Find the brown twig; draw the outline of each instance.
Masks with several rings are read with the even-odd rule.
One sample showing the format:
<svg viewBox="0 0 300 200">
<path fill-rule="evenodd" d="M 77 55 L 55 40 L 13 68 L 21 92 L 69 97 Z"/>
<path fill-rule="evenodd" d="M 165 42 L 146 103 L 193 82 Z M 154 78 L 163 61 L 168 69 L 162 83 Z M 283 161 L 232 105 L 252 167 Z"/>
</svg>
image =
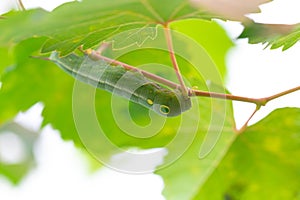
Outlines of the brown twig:
<svg viewBox="0 0 300 200">
<path fill-rule="evenodd" d="M 25 11 L 26 9 L 22 1 L 23 0 L 18 0 L 18 4 L 19 8 L 21 11 Z"/>
<path fill-rule="evenodd" d="M 251 98 L 239 96 L 228 94 L 212 92 L 209 92 L 192 89 L 190 92 L 191 93 L 190 96 L 198 96 L 209 97 L 223 99 L 239 101 L 243 102 L 254 103 L 254 104 L 264 106 L 265 104 L 265 100 L 261 98 Z"/>
<path fill-rule="evenodd" d="M 259 109 L 260 111 L 261 106 L 256 106 L 255 110 L 253 112 L 248 119 L 244 124 L 237 132 L 239 134 L 243 133 L 246 129 L 248 126 L 248 124 L 253 117 L 257 112 Z"/>
<path fill-rule="evenodd" d="M 300 90 L 300 86 L 297 87 L 293 88 L 268 97 L 260 98 L 252 98 L 239 96 L 228 94 L 212 92 L 204 91 L 188 88 L 186 88 L 190 97 L 194 97 L 198 96 L 215 98 L 229 100 L 252 103 L 256 104 L 258 110 L 261 106 L 265 106 L 268 102 L 272 100 L 291 93 Z M 94 58 L 95 59 L 101 59 L 115 65 L 119 65 L 124 67 L 125 69 L 130 70 L 138 71 L 148 78 L 164 85 L 174 89 L 178 89 L 182 86 L 178 84 L 149 72 L 139 69 L 133 66 L 127 64 L 107 57 L 100 54 L 96 51 L 91 50 L 93 51 L 88 51 L 88 54 Z"/>
<path fill-rule="evenodd" d="M 297 86 L 297 87 L 287 90 L 271 96 L 265 98 L 265 101 L 266 103 L 270 101 L 285 95 L 295 92 L 299 90 L 300 90 L 300 86 Z"/>
<path fill-rule="evenodd" d="M 181 74 L 176 58 L 174 51 L 173 45 L 172 38 L 170 30 L 167 25 L 164 27 L 164 31 L 167 43 L 168 49 L 170 54 L 170 58 L 172 62 L 172 64 L 174 68 L 176 75 L 179 81 L 181 90 L 183 95 L 188 96 L 188 91 L 187 87 L 186 87 Z"/>
<path fill-rule="evenodd" d="M 146 77 L 150 79 L 165 85 L 171 88 L 175 89 L 180 88 L 180 85 L 156 75 L 151 73 L 137 68 L 127 64 L 104 56 L 100 54 L 96 51 L 93 51 L 88 54 L 91 56 L 97 59 L 101 59 L 115 65 L 119 65 L 123 67 L 127 70 L 137 71 L 141 73 Z"/>
</svg>

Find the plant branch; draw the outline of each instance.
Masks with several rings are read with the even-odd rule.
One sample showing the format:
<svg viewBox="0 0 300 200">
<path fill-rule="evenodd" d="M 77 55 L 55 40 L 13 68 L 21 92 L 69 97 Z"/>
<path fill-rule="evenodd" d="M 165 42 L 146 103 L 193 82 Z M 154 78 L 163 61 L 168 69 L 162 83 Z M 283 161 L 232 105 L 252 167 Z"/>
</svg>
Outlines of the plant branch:
<svg viewBox="0 0 300 200">
<path fill-rule="evenodd" d="M 212 92 L 201 91 L 199 90 L 191 89 L 190 91 L 190 95 L 188 96 L 198 96 L 209 97 L 223 99 L 239 101 L 244 102 L 253 103 L 257 105 L 265 105 L 265 100 L 261 98 L 251 98 L 239 96 L 228 94 Z"/>
<path fill-rule="evenodd" d="M 248 124 L 253 117 L 257 112 L 259 109 L 260 111 L 261 106 L 256 106 L 255 110 L 254 111 L 245 123 L 241 128 L 242 129 L 240 129 L 237 131 L 239 135 L 240 134 L 245 131 L 246 127 L 247 129 Z"/>
<path fill-rule="evenodd" d="M 188 96 L 188 91 L 187 87 L 186 87 L 181 74 L 176 58 L 174 51 L 173 45 L 172 38 L 170 30 L 167 26 L 164 26 L 164 31 L 170 56 L 175 72 L 180 84 L 180 88 L 182 92 L 183 95 Z"/>
<path fill-rule="evenodd" d="M 238 101 L 243 102 L 253 103 L 257 106 L 257 110 L 262 106 L 264 106 L 270 101 L 293 92 L 300 90 L 300 86 L 293 88 L 268 97 L 260 98 L 252 98 L 240 96 L 229 94 L 212 92 L 204 91 L 188 88 L 186 88 L 188 96 L 193 97 L 199 96 L 206 97 L 216 98 L 221 99 Z M 93 50 L 88 50 L 84 52 L 89 55 L 92 58 L 98 60 L 102 59 L 103 60 L 115 65 L 119 65 L 123 67 L 127 70 L 130 70 L 137 71 L 143 74 L 145 77 L 164 85 L 169 87 L 173 89 L 177 89 L 182 87 L 178 84 L 154 74 L 135 67 L 127 64 L 107 57 L 102 55 L 98 52 Z M 257 112 L 255 110 L 255 112 L 253 115 Z"/>
<path fill-rule="evenodd" d="M 266 98 L 265 99 L 266 103 L 270 101 L 285 95 L 295 92 L 299 90 L 300 90 L 300 86 L 297 86 L 297 87 L 284 91 L 274 95 L 270 96 Z"/>
<path fill-rule="evenodd" d="M 22 1 L 23 0 L 18 0 L 18 6 L 21 11 L 25 11 L 26 9 Z"/>
<path fill-rule="evenodd" d="M 119 65 L 123 67 L 127 70 L 137 71 L 141 73 L 146 77 L 150 79 L 165 85 L 171 88 L 175 89 L 180 88 L 180 85 L 173 82 L 169 80 L 163 78 L 159 76 L 149 72 L 143 70 L 121 62 L 104 56 L 100 54 L 100 53 L 96 51 L 91 51 L 93 52 L 87 52 L 92 58 L 97 59 L 101 59 L 115 65 Z"/>
</svg>

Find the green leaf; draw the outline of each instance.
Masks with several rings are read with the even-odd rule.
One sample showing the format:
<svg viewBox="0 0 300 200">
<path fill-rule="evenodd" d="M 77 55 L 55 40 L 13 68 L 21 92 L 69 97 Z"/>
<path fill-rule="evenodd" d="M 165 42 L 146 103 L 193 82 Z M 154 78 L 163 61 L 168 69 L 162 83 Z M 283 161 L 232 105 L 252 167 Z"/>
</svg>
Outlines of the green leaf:
<svg viewBox="0 0 300 200">
<path fill-rule="evenodd" d="M 0 28 L 2 31 L 0 38 L 0 43 L 17 42 L 31 37 L 44 36 L 50 38 L 43 46 L 42 51 L 46 53 L 51 51 L 58 50 L 64 55 L 73 51 L 77 48 L 82 45 L 86 48 L 93 47 L 103 41 L 115 34 L 125 31 L 134 29 L 138 30 L 147 27 L 154 27 L 158 24 L 164 24 L 170 21 L 189 18 L 199 18 L 210 19 L 212 16 L 192 7 L 187 0 L 172 0 L 164 1 L 163 6 L 161 1 L 155 0 L 142 1 L 140 0 L 119 0 L 115 1 L 107 0 L 85 0 L 81 2 L 73 2 L 62 5 L 50 13 L 39 9 L 32 10 L 21 12 L 14 12 L 6 14 L 4 19 L 0 20 Z"/>
<path fill-rule="evenodd" d="M 54 128 L 59 130 L 63 139 L 72 140 L 77 146 L 90 145 L 95 148 L 93 153 L 100 153 L 109 157 L 117 152 L 106 148 L 103 140 L 96 139 L 94 135 L 90 135 L 90 130 L 78 134 L 75 126 L 73 109 L 74 101 L 78 100 L 80 109 L 84 112 L 91 106 L 95 109 L 98 120 L 107 138 L 118 147 L 126 149 L 134 147 L 142 149 L 164 147 L 175 138 L 178 128 L 182 127 L 181 134 L 190 136 L 190 130 L 194 128 L 198 138 L 203 138 L 213 114 L 211 107 L 212 103 L 208 98 L 197 102 L 198 98 L 194 98 L 193 109 L 201 109 L 201 119 L 198 123 L 199 116 L 193 110 L 184 114 L 185 122 L 181 126 L 181 118 L 168 118 L 162 129 L 154 136 L 146 139 L 140 138 L 145 132 L 134 132 L 140 137 L 133 137 L 120 128 L 116 121 L 116 116 L 111 105 L 113 98 L 111 94 L 105 91 L 98 90 L 93 97 L 95 89 L 83 84 L 82 89 L 83 94 L 76 99 L 73 92 L 74 88 L 74 79 L 65 73 L 52 63 L 42 60 L 29 57 L 37 54 L 40 48 L 45 42 L 49 44 L 48 37 L 54 38 L 62 36 L 63 43 L 50 42 L 53 45 L 58 45 L 53 49 L 66 48 L 63 53 L 73 51 L 76 45 L 72 43 L 75 34 L 69 34 L 71 40 L 67 39 L 70 29 L 66 28 L 77 20 L 82 19 L 83 7 L 77 6 L 81 3 L 70 3 L 49 14 L 44 11 L 33 10 L 24 13 L 28 18 L 24 17 L 25 27 L 33 23 L 35 27 L 44 31 L 42 34 L 33 29 L 37 36 L 42 35 L 47 36 L 30 38 L 32 34 L 30 28 L 25 30 L 24 36 L 20 30 L 14 32 L 18 41 L 23 40 L 14 49 L 15 60 L 13 68 L 2 76 L 3 86 L 0 92 L 0 122 L 2 123 L 10 119 L 20 111 L 27 109 L 37 102 L 42 102 L 45 106 L 43 113 L 44 120 L 43 125 L 50 123 Z M 216 85 L 222 85 L 222 76 L 212 59 L 211 55 L 222 59 L 210 49 L 210 56 L 204 48 L 209 47 L 213 44 L 208 37 L 205 41 L 190 39 L 195 35 L 185 36 L 185 39 L 172 34 L 176 52 L 178 52 L 178 62 L 183 74 L 190 86 L 197 86 L 203 90 L 211 89 L 205 85 L 207 80 L 215 81 Z M 146 67 L 147 71 L 151 71 L 175 81 L 177 80 L 169 58 L 169 53 L 166 48 L 166 43 L 163 31 L 158 25 L 155 40 L 147 40 L 141 39 L 143 47 L 132 46 L 122 50 L 111 52 L 113 58 L 117 57 L 126 62 L 135 66 Z M 127 106 L 121 107 L 117 115 L 118 119 L 134 121 L 138 125 L 146 125 L 151 123 L 147 110 L 135 104 L 129 106 L 132 119 L 126 115 Z M 45 28 L 41 23 L 48 18 L 48 15 L 57 17 L 65 12 L 71 15 L 70 6 L 73 12 L 77 9 L 78 18 L 72 17 L 63 19 L 52 24 L 46 23 Z M 209 23 L 194 21 L 198 25 L 205 25 L 207 33 L 213 34 L 218 37 L 225 38 L 223 30 L 217 28 Z M 177 9 L 172 19 L 183 19 L 189 7 L 184 6 L 182 10 Z M 17 23 L 23 14 L 10 13 L 6 21 L 2 23 L 0 27 L 12 19 Z M 222 156 L 223 150 L 227 148 L 227 143 L 223 141 L 219 146 L 220 151 L 213 154 L 219 160 Z M 11 34 L 8 28 L 0 38 L 2 42 Z M 227 124 L 231 131 L 233 127 L 233 117 L 229 114 L 228 120 L 232 122 Z M 158 1 L 148 1 L 153 4 L 151 8 L 160 9 Z M 140 3 L 140 1 L 123 1 L 121 8 L 126 8 L 127 2 Z M 162 13 L 162 18 L 169 16 L 172 9 L 167 8 L 167 12 Z M 175 25 L 179 31 L 183 30 L 182 26 L 189 28 L 183 23 Z M 178 3 L 180 1 L 169 1 L 171 8 Z M 91 0 L 85 2 L 90 7 L 95 6 Z M 223 103 L 214 105 L 219 105 L 217 110 L 221 113 Z M 84 17 L 94 19 L 91 14 Z M 37 18 L 33 17 L 35 13 L 40 13 Z M 85 40 L 87 45 L 94 41 Z M 89 102 L 89 98 L 95 99 L 95 102 Z M 106 1 L 108 6 L 115 3 Z M 84 31 L 77 27 L 79 32 Z M 130 4 L 131 9 L 136 8 Z M 116 23 L 124 23 L 117 20 Z M 162 48 L 156 48 L 155 44 Z M 86 125 L 90 122 L 86 119 Z M 197 130 L 197 126 L 202 128 Z"/>
<path fill-rule="evenodd" d="M 14 57 L 11 61 L 8 66 L 5 66 L 5 70 L 1 78 L 2 86 L 0 92 L 0 106 L 1 110 L 0 115 L 0 122 L 1 124 L 11 119 L 20 111 L 24 111 L 37 102 L 39 101 L 35 99 L 33 102 L 30 97 L 37 95 L 33 92 L 35 91 L 36 84 L 31 84 L 37 79 L 42 82 L 39 74 L 34 74 L 35 70 L 34 69 L 25 65 L 30 61 L 41 61 L 33 59 L 29 59 L 29 55 L 33 54 L 32 49 L 36 48 L 35 51 L 39 48 L 43 41 L 44 40 L 40 40 L 30 39 L 32 40 L 25 41 L 16 47 L 13 53 Z M 1 60 L 6 60 L 10 59 L 10 57 L 2 57 Z M 25 63 L 24 60 L 26 57 L 27 61 Z M 9 49 L 6 49 L 6 52 L 9 52 Z M 7 54 L 2 55 L 6 56 Z M 25 46 L 25 48 L 21 48 Z M 41 64 L 38 65 L 41 66 Z"/>
<path fill-rule="evenodd" d="M 268 45 L 266 46 L 271 46 L 271 49 L 275 49 L 283 46 L 283 50 L 285 50 L 291 47 L 295 44 L 300 40 L 300 24 L 289 25 L 279 24 L 264 24 L 258 23 L 250 22 L 245 24 L 245 28 L 244 30 L 239 37 L 240 38 L 249 38 L 249 43 L 254 44 L 259 43 L 263 43 Z"/>
<path fill-rule="evenodd" d="M 12 67 L 14 61 L 12 53 L 10 50 L 4 47 L 0 47 L 0 58 L 2 58 L 4 59 L 1 59 L 0 66 L 0 83 L 1 81 L 1 76 L 3 72 L 4 74 L 5 69 L 8 70 L 9 70 L 8 66 L 11 66 Z M 1 86 L 0 88 L 1 90 Z"/>
<path fill-rule="evenodd" d="M 38 135 L 35 131 L 29 130 L 14 122 L 10 122 L 0 127 L 0 134 L 1 140 L 9 140 L 5 143 L 7 144 L 3 144 L 4 141 L 0 144 L 5 146 L 0 149 L 6 148 L 9 149 L 9 145 L 11 145 L 12 139 L 19 141 L 21 144 L 17 143 L 20 146 L 13 146 L 20 150 L 23 155 L 15 158 L 10 157 L 13 155 L 10 155 L 9 160 L 5 159 L 0 156 L 0 173 L 10 180 L 12 183 L 17 184 L 35 165 L 35 160 L 33 152 L 33 147 Z M 0 152 L 2 156 L 4 152 Z"/>
<path fill-rule="evenodd" d="M 66 74 L 53 64 L 42 60 L 30 58 L 30 56 L 38 53 L 39 46 L 45 41 L 45 38 L 36 38 L 23 41 L 15 48 L 16 64 L 14 68 L 3 76 L 3 87 L 0 93 L 1 100 L 0 105 L 1 109 L 0 118 L 2 122 L 12 118 L 14 116 L 21 110 L 25 110 L 37 102 L 42 101 L 45 105 L 45 109 L 43 114 L 45 118 L 45 123 L 51 123 L 62 132 L 63 139 L 72 139 L 79 143 L 78 137 L 75 130 L 74 124 L 72 121 L 72 95 L 73 79 Z M 159 52 L 156 55 L 152 54 L 146 49 L 141 52 L 138 56 L 131 57 L 127 56 L 127 60 L 141 62 L 139 63 L 136 62 L 132 64 L 140 65 L 141 63 L 152 63 L 154 58 L 165 63 L 170 66 L 169 56 L 167 52 Z M 184 73 L 188 73 L 191 81 L 195 81 L 195 85 L 199 85 L 199 81 L 203 78 L 195 76 L 184 63 L 183 62 L 182 67 Z M 107 97 L 108 100 L 110 95 L 99 91 L 103 96 L 97 105 L 105 108 L 106 103 L 103 103 Z M 209 64 L 203 57 L 202 59 L 203 66 Z M 132 59 L 138 57 L 144 59 Z M 187 45 L 181 45 L 184 47 Z M 167 77 L 169 79 L 169 73 Z"/>
<path fill-rule="evenodd" d="M 234 130 L 235 125 L 233 120 L 231 104 L 227 102 L 226 106 L 224 108 L 224 102 L 220 101 L 214 103 L 213 111 L 220 119 L 216 121 L 223 122 L 224 119 L 224 124 L 211 124 L 210 118 L 213 114 L 208 109 L 204 109 L 208 103 L 204 103 L 203 107 L 201 107 L 201 122 L 198 130 L 197 135 L 189 149 L 176 161 L 166 168 L 157 171 L 157 173 L 163 177 L 165 184 L 165 188 L 163 192 L 164 196 L 168 199 L 176 200 L 187 199 L 191 199 L 206 181 L 212 172 L 226 153 L 232 142 L 238 134 Z M 209 138 L 219 134 L 220 130 L 220 137 L 215 145 L 208 155 L 203 158 L 200 158 L 200 153 L 201 145 Z M 214 126 L 214 130 L 208 132 L 208 125 Z M 226 114 L 224 113 L 224 109 L 226 110 Z M 211 141 L 212 143 L 217 141 Z"/>
<path fill-rule="evenodd" d="M 3 123 L 14 117 L 19 111 L 23 111 L 28 109 L 37 102 L 43 102 L 45 106 L 43 113 L 44 118 L 44 125 L 50 122 L 55 122 L 54 128 L 57 128 L 64 133 L 61 135 L 66 139 L 71 139 L 79 143 L 79 139 L 76 133 L 72 118 L 72 98 L 71 100 L 73 79 L 67 75 L 57 67 L 51 63 L 40 59 L 32 58 L 30 56 L 38 54 L 40 46 L 44 43 L 45 38 L 39 38 L 37 39 L 29 39 L 22 42 L 14 48 L 15 62 L 14 67 L 2 76 L 2 87 L 0 91 L 0 110 L 0 122 Z"/>
<path fill-rule="evenodd" d="M 300 168 L 300 108 L 283 108 L 275 111 L 258 123 L 248 128 L 245 132 L 238 136 L 221 163 L 217 166 L 214 172 L 202 188 L 199 188 L 199 192 L 193 199 L 217 199 L 215 200 L 229 199 L 299 199 L 300 195 L 300 184 L 299 180 Z"/>
</svg>

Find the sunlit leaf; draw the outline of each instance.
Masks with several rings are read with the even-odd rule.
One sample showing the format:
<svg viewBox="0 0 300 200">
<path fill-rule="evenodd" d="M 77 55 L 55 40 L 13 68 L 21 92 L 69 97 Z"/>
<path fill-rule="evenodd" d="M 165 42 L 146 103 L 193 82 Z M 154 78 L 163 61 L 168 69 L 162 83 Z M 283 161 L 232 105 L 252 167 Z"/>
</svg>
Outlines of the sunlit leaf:
<svg viewBox="0 0 300 200">
<path fill-rule="evenodd" d="M 300 24 L 289 25 L 281 24 L 265 24 L 250 22 L 249 22 L 245 24 L 245 28 L 241 35 L 240 34 L 239 38 L 249 38 L 249 43 L 256 44 L 256 43 L 260 43 L 267 44 L 267 46 L 271 46 L 271 49 L 275 49 L 278 48 L 283 47 L 283 51 L 291 47 L 295 44 L 300 40 Z"/>
<path fill-rule="evenodd" d="M 177 160 L 171 165 L 156 172 L 164 178 L 165 188 L 163 192 L 164 196 L 168 199 L 180 200 L 183 199 L 191 199 L 203 185 L 218 165 L 223 156 L 225 155 L 232 142 L 238 134 L 234 130 L 234 125 L 231 107 L 228 103 L 226 109 L 226 115 L 224 112 L 224 104 L 220 101 L 218 106 L 212 111 L 219 116 L 226 117 L 223 126 L 218 129 L 221 124 L 209 124 L 216 129 L 208 133 L 207 125 L 211 122 L 206 118 L 212 114 L 203 108 L 202 113 L 203 115 L 201 119 L 204 120 L 200 124 L 198 133 L 192 144 L 186 152 Z M 211 141 L 217 143 L 209 154 L 203 158 L 200 157 L 201 146 L 209 137 L 220 134 L 220 138 L 216 141 Z M 222 117 L 217 121 L 222 122 Z"/>
<path fill-rule="evenodd" d="M 218 166 L 202 188 L 199 188 L 199 192 L 193 199 L 217 199 L 215 200 L 229 199 L 299 199 L 300 189 L 300 184 L 299 180 L 300 168 L 300 112 L 300 108 L 283 108 L 275 111 L 260 122 L 248 128 L 245 132 L 238 136 L 230 148 L 226 156 Z"/>
<path fill-rule="evenodd" d="M 164 1 L 166 6 L 161 6 L 161 1 L 155 0 L 149 0 L 145 1 L 139 0 L 117 0 L 119 1 L 104 0 L 100 1 L 96 0 L 85 0 L 81 2 L 73 2 L 62 5 L 50 13 L 39 9 L 36 9 L 23 12 L 12 12 L 5 15 L 5 18 L 0 21 L 0 29 L 2 30 L 0 38 L 0 43 L 17 42 L 31 37 L 42 36 L 50 38 L 43 46 L 42 52 L 49 52 L 55 50 L 61 51 L 63 55 L 67 54 L 73 51 L 77 48 L 82 45 L 86 48 L 94 47 L 100 43 L 113 35 L 124 31 L 136 29 L 137 32 L 146 27 L 154 27 L 158 24 L 166 24 L 167 22 L 190 18 L 195 18 L 210 19 L 213 15 L 209 15 L 202 11 L 192 7 L 188 0 L 172 0 Z"/>
<path fill-rule="evenodd" d="M 43 125 L 50 123 L 54 128 L 59 130 L 63 139 L 74 141 L 75 144 L 82 147 L 82 136 L 77 133 L 73 117 L 72 104 L 74 100 L 73 94 L 74 86 L 74 79 L 64 72 L 51 62 L 30 57 L 38 54 L 39 47 L 45 42 L 46 38 L 33 38 L 25 40 L 17 45 L 14 50 L 15 60 L 15 66 L 10 70 L 3 74 L 3 86 L 0 92 L 0 110 L 0 118 L 2 122 L 9 120 L 20 110 L 25 110 L 37 102 L 42 102 L 45 106 L 43 113 L 44 120 Z M 163 147 L 173 139 L 176 134 L 180 124 L 180 118 L 172 118 L 168 119 L 163 129 L 154 137 L 148 139 L 136 138 L 124 133 L 115 121 L 116 117 L 112 110 L 112 95 L 105 91 L 97 90 L 95 98 L 95 108 L 99 122 L 109 139 L 121 148 L 130 148 L 135 147 L 145 149 L 159 147 Z M 200 89 L 207 90 L 205 82 L 211 72 L 208 66 L 213 66 L 216 74 L 209 79 L 211 80 L 216 76 L 221 84 L 222 82 L 222 75 L 218 73 L 218 66 L 216 66 L 204 47 L 208 44 L 212 44 L 207 38 L 202 46 L 200 41 L 196 42 L 188 36 L 188 43 L 180 38 L 175 37 L 173 38 L 176 43 L 175 49 L 179 52 L 178 61 L 183 74 L 190 85 L 197 85 Z M 122 49 L 120 60 L 136 66 L 148 66 L 147 70 L 151 71 L 171 80 L 176 81 L 177 79 L 173 70 L 171 64 L 167 50 L 155 49 L 155 44 L 166 46 L 165 39 L 163 32 L 158 31 L 158 36 L 153 40 L 145 42 L 145 49 L 134 46 L 132 50 L 126 50 L 128 53 L 122 54 Z M 188 134 L 191 128 L 196 130 L 196 133 L 203 137 L 211 116 L 211 104 L 209 99 L 203 99 L 194 103 L 192 107 L 201 109 L 201 124 L 193 123 L 199 116 L 195 115 L 185 114 L 185 117 L 190 118 L 189 123 L 182 125 L 183 129 L 182 134 Z M 130 107 L 134 122 L 141 125 L 146 125 L 150 122 L 147 109 L 140 108 L 135 104 Z M 194 21 L 196 25 L 206 24 L 206 31 L 211 31 L 217 37 L 226 38 L 224 31 L 217 28 L 215 23 L 211 22 L 211 28 L 206 22 Z M 116 153 L 108 149 L 103 148 L 103 142 L 92 137 L 87 140 L 95 145 L 100 149 L 96 149 L 108 157 Z M 86 100 L 90 96 L 82 95 L 79 100 L 81 101 L 80 107 L 84 110 L 91 105 Z M 125 106 L 117 115 L 119 119 L 128 120 L 126 115 L 122 113 L 129 108 Z M 222 153 L 227 144 L 221 142 L 220 147 Z M 175 25 L 180 31 L 184 23 Z M 201 70 L 207 77 L 201 77 Z M 89 86 L 87 90 L 96 90 Z M 166 66 L 167 71 L 163 70 L 162 66 Z M 197 131 L 197 126 L 201 127 L 201 130 Z M 216 151 L 215 156 L 221 157 Z M 196 68 L 192 67 L 196 62 Z"/>
</svg>

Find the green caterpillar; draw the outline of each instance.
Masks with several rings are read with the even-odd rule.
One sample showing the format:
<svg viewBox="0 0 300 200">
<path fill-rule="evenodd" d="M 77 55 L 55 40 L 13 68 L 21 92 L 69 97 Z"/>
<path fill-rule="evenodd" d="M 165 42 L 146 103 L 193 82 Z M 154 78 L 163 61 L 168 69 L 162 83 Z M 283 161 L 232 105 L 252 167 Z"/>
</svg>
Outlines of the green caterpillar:
<svg viewBox="0 0 300 200">
<path fill-rule="evenodd" d="M 122 66 L 114 66 L 102 60 L 95 61 L 88 56 L 80 56 L 73 54 L 60 58 L 57 52 L 53 52 L 49 59 L 75 78 L 85 83 L 87 83 L 93 86 L 113 93 L 153 110 L 158 114 L 169 117 L 179 115 L 183 112 L 191 108 L 191 102 L 190 98 L 183 96 L 179 90 L 171 90 L 163 87 L 156 83 L 151 81 L 138 72 L 125 70 Z"/>
</svg>

